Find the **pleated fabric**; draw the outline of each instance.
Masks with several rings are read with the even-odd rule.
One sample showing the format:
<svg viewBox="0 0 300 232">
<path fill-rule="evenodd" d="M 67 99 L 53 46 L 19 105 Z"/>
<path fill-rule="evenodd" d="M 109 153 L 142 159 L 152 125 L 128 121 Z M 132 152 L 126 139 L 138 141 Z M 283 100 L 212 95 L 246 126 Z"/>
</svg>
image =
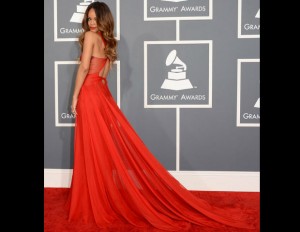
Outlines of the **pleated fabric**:
<svg viewBox="0 0 300 232">
<path fill-rule="evenodd" d="M 89 72 L 81 89 L 78 100 L 74 139 L 74 158 L 73 173 L 69 196 L 66 204 L 69 214 L 69 221 L 95 222 L 101 228 L 109 228 L 110 225 L 118 223 L 129 224 L 142 228 L 155 228 L 167 231 L 185 231 L 192 224 L 217 228 L 224 228 L 224 231 L 231 231 L 225 228 L 232 227 L 250 229 L 254 229 L 254 223 L 245 209 L 244 211 L 228 208 L 217 208 L 197 197 L 189 191 L 167 171 L 151 152 L 143 142 L 117 105 L 108 87 L 107 79 L 98 75 L 108 60 L 104 58 L 92 57 Z"/>
</svg>

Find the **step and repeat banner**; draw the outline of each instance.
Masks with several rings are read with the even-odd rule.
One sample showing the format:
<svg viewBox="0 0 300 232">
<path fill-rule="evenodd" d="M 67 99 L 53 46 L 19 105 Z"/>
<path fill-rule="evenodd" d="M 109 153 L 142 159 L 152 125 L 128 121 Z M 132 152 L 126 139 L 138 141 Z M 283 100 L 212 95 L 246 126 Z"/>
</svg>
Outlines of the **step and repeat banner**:
<svg viewBox="0 0 300 232">
<path fill-rule="evenodd" d="M 260 140 L 260 69 L 259 48 L 260 26 L 260 0 L 104 0 L 112 11 L 115 21 L 115 37 L 118 41 L 118 59 L 108 77 L 109 86 L 117 103 L 144 142 L 162 164 L 170 171 L 242 171 L 259 172 Z M 81 32 L 81 22 L 85 9 L 93 0 L 44 0 L 44 95 L 45 106 L 44 111 L 44 169 L 73 169 L 73 141 L 75 117 L 70 110 L 72 96 L 80 52 L 78 37 Z"/>
</svg>

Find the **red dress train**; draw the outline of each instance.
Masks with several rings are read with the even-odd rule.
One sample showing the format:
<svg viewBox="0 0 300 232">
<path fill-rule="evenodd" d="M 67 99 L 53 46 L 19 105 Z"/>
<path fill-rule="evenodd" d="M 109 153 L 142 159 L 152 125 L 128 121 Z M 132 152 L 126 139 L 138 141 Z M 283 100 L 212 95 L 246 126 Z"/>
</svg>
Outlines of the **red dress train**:
<svg viewBox="0 0 300 232">
<path fill-rule="evenodd" d="M 78 101 L 74 140 L 74 165 L 70 193 L 66 205 L 69 212 L 69 221 L 82 221 L 86 222 L 93 221 L 101 228 L 106 228 L 115 223 L 125 223 L 144 228 L 150 227 L 168 231 L 182 231 L 192 224 L 218 228 L 233 227 L 253 229 L 253 223 L 244 212 L 213 207 L 205 201 L 197 197 L 183 186 L 163 167 L 145 145 L 117 105 L 109 90 L 106 78 L 99 76 L 99 72 L 104 66 L 107 59 L 103 58 L 92 57 L 89 72 L 81 89 Z"/>
</svg>

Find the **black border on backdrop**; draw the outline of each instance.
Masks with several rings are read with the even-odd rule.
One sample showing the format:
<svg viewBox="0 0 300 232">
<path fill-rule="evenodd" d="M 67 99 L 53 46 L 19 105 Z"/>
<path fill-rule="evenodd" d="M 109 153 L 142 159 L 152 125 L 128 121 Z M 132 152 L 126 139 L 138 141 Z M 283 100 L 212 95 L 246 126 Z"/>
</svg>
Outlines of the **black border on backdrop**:
<svg viewBox="0 0 300 232">
<path fill-rule="evenodd" d="M 2 124 L 1 137 L 2 143 L 1 162 L 2 166 L 1 185 L 2 204 L 1 211 L 5 216 L 2 221 L 2 227 L 10 231 L 23 231 L 40 232 L 44 231 L 44 157 L 44 118 L 43 114 L 44 110 L 44 37 L 44 1 L 34 2 L 21 2 L 13 1 L 2 4 L 3 13 L 2 18 L 2 25 L 1 42 L 2 47 L 1 60 L 1 68 L 2 72 L 1 79 L 1 102 Z"/>
<path fill-rule="evenodd" d="M 2 30 L 2 46 L 8 53 L 2 53 L 2 65 L 5 75 L 2 76 L 2 121 L 5 131 L 2 131 L 3 151 L 1 156 L 3 169 L 2 178 L 2 200 L 5 207 L 1 209 L 6 216 L 2 227 L 15 231 L 43 232 L 44 228 L 44 209 L 43 205 L 44 181 L 44 92 L 44 5 L 43 1 L 38 3 L 10 3 L 4 11 L 5 15 L 4 26 Z M 293 43 L 291 39 L 281 40 L 297 30 L 295 25 L 292 31 L 284 30 L 294 19 L 290 18 L 292 7 L 288 8 L 289 14 L 285 11 L 278 12 L 284 4 L 265 1 L 261 1 L 260 35 L 261 53 L 260 59 L 261 71 L 261 117 L 260 121 L 261 151 L 260 179 L 261 183 L 261 232 L 278 231 L 294 231 L 293 222 L 297 222 L 288 208 L 299 198 L 292 195 L 297 185 L 286 182 L 293 174 L 291 170 L 297 170 L 292 168 L 293 158 L 297 158 L 297 152 L 291 151 L 293 139 L 288 136 L 293 129 L 283 120 L 290 120 L 283 117 L 278 118 L 278 113 L 284 114 L 289 107 L 294 110 L 297 105 L 288 105 L 287 99 L 291 100 L 286 89 L 290 90 L 298 74 L 291 71 L 292 59 L 289 55 L 288 49 L 294 54 L 293 47 L 288 48 L 289 42 L 296 46 L 297 42 Z M 290 176 L 282 178 L 282 172 L 287 172 Z M 298 119 L 290 118 L 296 123 Z M 288 19 L 287 24 L 283 19 Z M 295 16 L 300 15 L 295 12 Z M 285 17 L 280 17 L 281 13 Z"/>
<path fill-rule="evenodd" d="M 297 135 L 291 136 L 294 132 L 298 133 L 294 126 L 298 124 L 295 111 L 299 103 L 292 104 L 293 99 L 300 99 L 290 94 L 300 92 L 293 89 L 295 82 L 299 75 L 292 69 L 300 64 L 293 64 L 293 60 L 298 60 L 292 54 L 299 56 L 295 51 L 298 41 L 294 41 L 293 38 L 299 39 L 296 34 L 298 26 L 293 24 L 293 22 L 298 22 L 299 13 L 292 10 L 300 9 L 290 3 L 287 11 L 285 11 L 285 3 L 274 1 L 270 2 L 261 0 L 260 3 L 261 7 L 260 22 L 260 67 L 261 76 L 260 85 L 261 89 L 260 126 L 261 147 L 260 164 L 260 204 L 261 232 L 278 231 L 294 231 L 297 227 L 298 217 L 296 220 L 297 213 L 291 213 L 297 210 L 296 203 L 299 199 L 298 192 L 294 190 L 299 180 L 293 181 L 292 178 L 299 175 L 293 173 L 299 170 L 299 167 L 292 167 L 299 164 L 295 159 L 298 159 L 299 148 L 294 149 L 294 145 L 299 145 L 299 138 L 296 142 Z M 289 110 L 294 111 L 290 114 Z"/>
</svg>

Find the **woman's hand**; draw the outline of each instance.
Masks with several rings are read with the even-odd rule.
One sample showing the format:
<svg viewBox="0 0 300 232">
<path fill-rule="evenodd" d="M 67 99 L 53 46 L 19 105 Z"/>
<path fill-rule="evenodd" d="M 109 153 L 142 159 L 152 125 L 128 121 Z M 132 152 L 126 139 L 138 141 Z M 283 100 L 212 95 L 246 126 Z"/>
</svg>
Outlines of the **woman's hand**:
<svg viewBox="0 0 300 232">
<path fill-rule="evenodd" d="M 72 113 L 75 115 L 77 115 L 77 113 L 76 108 L 78 99 L 73 97 L 71 108 Z"/>
</svg>

